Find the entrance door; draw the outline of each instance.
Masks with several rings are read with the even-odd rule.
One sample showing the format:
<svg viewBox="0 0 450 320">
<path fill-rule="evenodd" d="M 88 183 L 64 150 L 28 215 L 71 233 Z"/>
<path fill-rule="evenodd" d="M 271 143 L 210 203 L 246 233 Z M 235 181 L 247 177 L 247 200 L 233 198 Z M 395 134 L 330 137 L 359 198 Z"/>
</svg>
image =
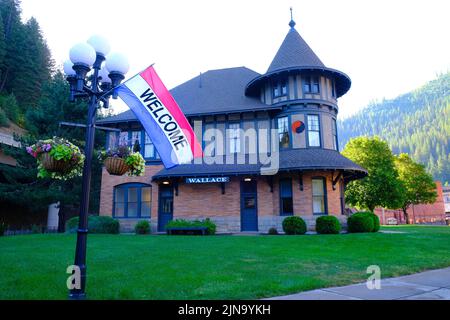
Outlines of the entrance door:
<svg viewBox="0 0 450 320">
<path fill-rule="evenodd" d="M 158 232 L 164 232 L 166 224 L 172 220 L 173 220 L 173 186 L 159 186 L 159 199 L 158 222 Z"/>
<path fill-rule="evenodd" d="M 241 182 L 241 231 L 258 231 L 258 226 L 257 203 L 257 183 L 256 179 L 251 181 L 245 181 Z"/>
</svg>

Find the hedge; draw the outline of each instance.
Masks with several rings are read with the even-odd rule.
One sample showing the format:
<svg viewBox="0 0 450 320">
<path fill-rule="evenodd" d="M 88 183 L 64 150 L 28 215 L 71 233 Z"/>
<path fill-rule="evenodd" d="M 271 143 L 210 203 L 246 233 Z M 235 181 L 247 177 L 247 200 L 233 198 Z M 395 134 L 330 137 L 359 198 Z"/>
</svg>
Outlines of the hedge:
<svg viewBox="0 0 450 320">
<path fill-rule="evenodd" d="M 288 235 L 301 235 L 306 233 L 307 229 L 307 227 L 305 221 L 301 218 L 296 216 L 293 216 L 285 218 L 282 224 L 283 228 L 283 231 Z"/>
<path fill-rule="evenodd" d="M 139 221 L 135 226 L 135 233 L 141 235 L 150 234 L 151 230 L 150 224 L 148 221 L 144 220 L 143 221 Z"/>
<path fill-rule="evenodd" d="M 208 218 L 204 220 L 196 220 L 192 221 L 181 219 L 173 220 L 166 224 L 166 228 L 171 228 L 196 227 L 206 227 L 207 229 L 207 234 L 210 235 L 214 235 L 216 232 L 216 224 L 215 224 Z"/>
<path fill-rule="evenodd" d="M 374 219 L 371 215 L 366 212 L 359 212 L 350 216 L 347 221 L 348 228 L 348 232 L 351 233 L 361 233 L 374 232 L 375 228 Z"/>
<path fill-rule="evenodd" d="M 90 215 L 88 218 L 88 227 L 89 233 L 96 234 L 118 234 L 120 231 L 120 225 L 118 221 L 110 217 L 106 216 L 98 216 Z M 73 217 L 66 222 L 66 229 L 68 233 L 73 233 L 77 232 L 79 221 L 79 217 Z"/>
<path fill-rule="evenodd" d="M 334 216 L 321 216 L 316 219 L 316 229 L 317 233 L 322 234 L 339 234 L 342 228 L 340 221 Z"/>
</svg>

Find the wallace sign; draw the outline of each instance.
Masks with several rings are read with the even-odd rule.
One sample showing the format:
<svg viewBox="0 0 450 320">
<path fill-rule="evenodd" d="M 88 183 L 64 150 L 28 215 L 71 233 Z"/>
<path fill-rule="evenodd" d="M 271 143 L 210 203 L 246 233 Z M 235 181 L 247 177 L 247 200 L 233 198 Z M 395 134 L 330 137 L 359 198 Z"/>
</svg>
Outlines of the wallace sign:
<svg viewBox="0 0 450 320">
<path fill-rule="evenodd" d="M 189 184 L 196 184 L 215 183 L 226 183 L 230 182 L 230 178 L 228 177 L 202 177 L 198 178 L 186 178 L 186 183 Z"/>
</svg>

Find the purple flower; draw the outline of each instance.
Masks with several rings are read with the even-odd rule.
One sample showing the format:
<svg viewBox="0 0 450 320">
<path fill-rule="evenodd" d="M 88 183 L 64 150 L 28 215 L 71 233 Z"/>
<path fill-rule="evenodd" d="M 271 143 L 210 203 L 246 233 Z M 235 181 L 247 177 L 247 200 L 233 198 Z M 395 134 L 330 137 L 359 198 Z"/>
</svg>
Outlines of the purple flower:
<svg viewBox="0 0 450 320">
<path fill-rule="evenodd" d="M 31 147 L 27 147 L 26 149 L 27 153 L 32 154 L 33 150 Z"/>
<path fill-rule="evenodd" d="M 45 152 L 49 152 L 52 148 L 53 147 L 49 144 L 48 144 L 44 146 L 44 150 Z"/>
</svg>

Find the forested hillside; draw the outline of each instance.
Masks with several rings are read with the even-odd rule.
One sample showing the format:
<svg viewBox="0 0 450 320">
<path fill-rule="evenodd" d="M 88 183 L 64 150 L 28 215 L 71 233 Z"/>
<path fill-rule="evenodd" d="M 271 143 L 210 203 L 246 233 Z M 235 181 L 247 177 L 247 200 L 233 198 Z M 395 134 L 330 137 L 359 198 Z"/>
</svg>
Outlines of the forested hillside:
<svg viewBox="0 0 450 320">
<path fill-rule="evenodd" d="M 341 148 L 343 148 L 350 138 L 358 136 L 369 136 L 378 135 L 388 142 L 394 153 L 409 153 L 415 160 L 424 164 L 435 179 L 450 183 L 450 73 L 442 75 L 418 89 L 391 100 L 385 100 L 371 105 L 349 118 L 338 122 Z"/>
<path fill-rule="evenodd" d="M 37 179 L 37 169 L 36 160 L 25 152 L 25 147 L 41 139 L 47 139 L 56 135 L 67 138 L 81 148 L 84 148 L 85 129 L 73 127 L 60 127 L 59 122 L 64 121 L 79 123 L 86 123 L 87 109 L 87 102 L 68 103 L 69 87 L 63 74 L 55 68 L 49 49 L 36 19 L 32 18 L 23 22 L 19 0 L 0 0 L 0 130 L 5 131 L 7 127 L 15 128 L 20 127 L 22 136 L 20 140 L 22 149 L 0 143 L 0 151 L 11 156 L 17 161 L 16 167 L 0 163 L 0 221 L 5 221 L 13 225 L 17 221 L 24 224 L 27 218 L 39 213 L 46 213 L 49 204 L 59 201 L 62 207 L 78 207 L 82 181 L 80 177 L 65 181 L 46 179 Z M 90 212 L 98 212 L 99 195 L 101 176 L 101 166 L 95 156 L 93 167 Z M 96 131 L 96 151 L 104 145 L 104 133 Z"/>
<path fill-rule="evenodd" d="M 42 92 L 42 87 L 50 79 L 54 66 L 49 49 L 43 37 L 38 22 L 33 17 L 24 23 L 21 19 L 21 15 L 20 2 L 16 0 L 0 0 L 0 126 L 6 126 L 8 122 L 7 118 L 13 122 L 23 126 L 25 125 L 25 114 L 28 109 L 32 108 L 36 108 Z"/>
</svg>

